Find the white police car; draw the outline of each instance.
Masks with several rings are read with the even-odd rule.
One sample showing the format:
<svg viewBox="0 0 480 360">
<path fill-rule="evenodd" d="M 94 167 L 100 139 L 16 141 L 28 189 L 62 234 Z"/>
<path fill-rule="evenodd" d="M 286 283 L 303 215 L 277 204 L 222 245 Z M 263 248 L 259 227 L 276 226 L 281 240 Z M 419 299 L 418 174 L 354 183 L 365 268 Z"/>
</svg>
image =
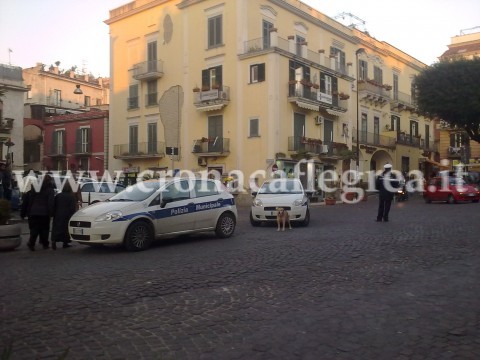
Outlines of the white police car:
<svg viewBox="0 0 480 360">
<path fill-rule="evenodd" d="M 71 239 L 81 244 L 91 245 L 112 244 L 123 244 L 128 251 L 138 251 L 147 249 L 155 239 L 162 236 L 197 232 L 214 231 L 218 237 L 225 238 L 230 237 L 234 232 L 236 224 L 237 212 L 234 198 L 220 181 L 207 179 L 174 178 L 168 180 L 164 179 L 144 181 L 128 187 L 123 191 L 106 201 L 89 206 L 78 211 L 71 217 L 69 224 L 69 232 Z"/>
<path fill-rule="evenodd" d="M 292 223 L 298 223 L 303 226 L 308 226 L 310 221 L 309 201 L 305 191 L 299 179 L 281 178 L 265 181 L 257 192 L 251 193 L 254 197 L 251 208 L 250 215 L 250 221 L 252 226 L 258 226 L 265 222 L 277 222 L 277 209 L 282 208 L 288 212 Z"/>
</svg>

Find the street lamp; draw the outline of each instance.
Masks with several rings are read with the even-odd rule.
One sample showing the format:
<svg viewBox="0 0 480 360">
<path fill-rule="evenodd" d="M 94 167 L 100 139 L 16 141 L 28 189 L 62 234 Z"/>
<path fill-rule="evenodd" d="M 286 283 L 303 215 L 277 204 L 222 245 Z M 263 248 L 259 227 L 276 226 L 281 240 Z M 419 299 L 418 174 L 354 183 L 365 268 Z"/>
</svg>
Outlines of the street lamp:
<svg viewBox="0 0 480 360">
<path fill-rule="evenodd" d="M 80 95 L 84 93 L 83 92 L 81 89 L 79 84 L 77 84 L 75 90 L 74 89 L 74 94 Z"/>
<path fill-rule="evenodd" d="M 357 91 L 356 98 L 356 166 L 357 174 L 359 171 L 359 158 L 360 154 L 359 141 L 359 137 L 360 133 L 359 124 L 360 123 L 359 118 L 360 114 L 359 113 L 359 90 L 358 86 L 359 78 L 359 62 L 358 58 L 361 53 L 366 53 L 366 52 L 364 48 L 360 48 L 355 52 L 356 58 L 356 93 Z"/>
</svg>

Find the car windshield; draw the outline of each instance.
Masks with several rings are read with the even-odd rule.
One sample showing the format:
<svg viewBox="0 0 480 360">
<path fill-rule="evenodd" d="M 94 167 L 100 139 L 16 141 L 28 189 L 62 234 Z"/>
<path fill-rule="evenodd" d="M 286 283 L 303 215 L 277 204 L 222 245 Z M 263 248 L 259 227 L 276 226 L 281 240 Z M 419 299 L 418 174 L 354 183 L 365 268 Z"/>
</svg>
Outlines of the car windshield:
<svg viewBox="0 0 480 360">
<path fill-rule="evenodd" d="M 466 185 L 466 183 L 464 179 L 460 178 L 450 178 L 449 180 L 449 184 L 452 185 L 462 186 Z"/>
<path fill-rule="evenodd" d="M 274 180 L 272 181 L 266 181 L 259 190 L 258 194 L 303 194 L 303 188 L 301 184 L 298 180 Z"/>
<path fill-rule="evenodd" d="M 143 201 L 149 197 L 160 188 L 160 182 L 154 181 L 150 181 L 146 182 L 139 182 L 133 185 L 128 187 L 124 190 L 112 197 L 108 200 L 109 202 L 122 201 Z"/>
</svg>

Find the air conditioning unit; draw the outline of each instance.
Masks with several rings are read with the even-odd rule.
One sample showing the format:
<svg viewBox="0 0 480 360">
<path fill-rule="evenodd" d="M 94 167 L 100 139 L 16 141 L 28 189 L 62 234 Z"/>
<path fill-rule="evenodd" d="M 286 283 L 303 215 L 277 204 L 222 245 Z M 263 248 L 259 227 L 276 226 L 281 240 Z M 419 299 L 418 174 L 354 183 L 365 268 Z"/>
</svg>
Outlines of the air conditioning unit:
<svg viewBox="0 0 480 360">
<path fill-rule="evenodd" d="M 324 118 L 323 116 L 315 116 L 315 123 L 316 125 L 320 125 L 323 124 Z"/>
<path fill-rule="evenodd" d="M 320 145 L 320 154 L 327 154 L 329 149 L 328 150 L 328 145 Z"/>
<path fill-rule="evenodd" d="M 207 163 L 206 158 L 202 157 L 198 157 L 198 165 L 201 166 L 207 166 Z"/>
</svg>

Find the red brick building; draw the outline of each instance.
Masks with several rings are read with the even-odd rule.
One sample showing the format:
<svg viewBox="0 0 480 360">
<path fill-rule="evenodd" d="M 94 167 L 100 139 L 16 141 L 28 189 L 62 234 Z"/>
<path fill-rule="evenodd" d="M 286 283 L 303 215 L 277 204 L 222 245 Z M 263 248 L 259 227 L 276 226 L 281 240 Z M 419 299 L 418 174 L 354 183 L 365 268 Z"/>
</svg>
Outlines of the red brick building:
<svg viewBox="0 0 480 360">
<path fill-rule="evenodd" d="M 44 122 L 43 153 L 42 168 L 48 170 L 54 170 L 63 171 L 70 170 L 74 172 L 81 170 L 86 171 L 96 171 L 100 177 L 107 167 L 107 163 L 108 157 L 106 153 L 105 138 L 105 134 L 108 133 L 108 111 L 104 110 L 93 110 L 83 113 L 62 115 L 45 118 Z"/>
</svg>

